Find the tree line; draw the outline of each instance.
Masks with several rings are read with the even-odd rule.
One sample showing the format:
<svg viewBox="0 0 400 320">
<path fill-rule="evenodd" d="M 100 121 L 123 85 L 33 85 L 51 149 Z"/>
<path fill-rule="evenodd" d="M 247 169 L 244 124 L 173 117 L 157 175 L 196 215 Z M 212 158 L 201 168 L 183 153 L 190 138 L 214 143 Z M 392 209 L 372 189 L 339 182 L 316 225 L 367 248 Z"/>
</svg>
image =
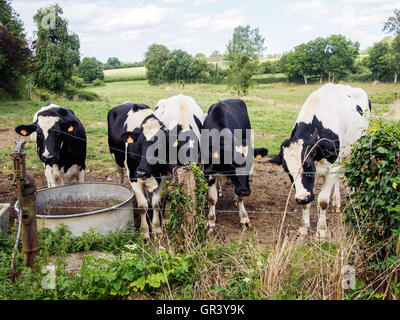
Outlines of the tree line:
<svg viewBox="0 0 400 320">
<path fill-rule="evenodd" d="M 255 74 L 284 74 L 287 81 L 301 81 L 308 85 L 309 80 L 330 81 L 334 82 L 344 78 L 361 81 L 397 81 L 400 68 L 400 10 L 395 10 L 393 16 L 384 24 L 383 31 L 392 35 L 375 44 L 360 56 L 360 43 L 351 41 L 341 34 L 325 37 L 319 37 L 306 43 L 300 44 L 290 51 L 281 55 L 268 55 L 273 60 L 260 62 L 266 49 L 263 38 L 258 28 L 252 29 L 249 25 L 235 27 L 232 37 L 227 43 L 224 55 L 215 50 L 207 59 L 201 52 L 193 56 L 182 49 L 171 50 L 161 44 L 151 44 L 144 55 L 144 61 L 133 63 L 123 63 L 116 57 L 110 57 L 104 64 L 94 57 L 85 57 L 81 60 L 79 35 L 68 30 L 68 21 L 61 17 L 63 10 L 58 4 L 39 9 L 33 18 L 36 25 L 36 37 L 33 42 L 28 42 L 22 22 L 8 0 L 0 0 L 0 89 L 12 97 L 18 97 L 28 85 L 34 88 L 41 88 L 58 93 L 65 92 L 70 86 L 81 87 L 86 83 L 100 84 L 104 78 L 104 70 L 142 66 L 146 66 L 146 74 L 149 84 L 154 85 L 170 82 L 187 83 L 227 83 L 239 94 L 245 95 L 253 84 Z"/>
</svg>

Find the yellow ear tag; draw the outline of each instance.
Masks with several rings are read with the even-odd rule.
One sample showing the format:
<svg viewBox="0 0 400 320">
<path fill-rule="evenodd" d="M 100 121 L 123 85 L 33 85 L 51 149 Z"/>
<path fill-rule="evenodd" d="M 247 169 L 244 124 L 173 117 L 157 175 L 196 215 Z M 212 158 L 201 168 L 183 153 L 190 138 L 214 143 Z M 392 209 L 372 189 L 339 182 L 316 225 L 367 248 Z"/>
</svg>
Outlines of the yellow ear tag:
<svg viewBox="0 0 400 320">
<path fill-rule="evenodd" d="M 131 144 L 135 141 L 134 140 L 133 138 L 129 136 L 127 139 L 127 143 L 130 144 Z"/>
<path fill-rule="evenodd" d="M 28 135 L 27 134 L 27 131 L 25 130 L 21 130 L 20 133 L 24 136 Z"/>
<path fill-rule="evenodd" d="M 68 132 L 72 132 L 74 129 L 75 128 L 71 125 L 68 129 Z"/>
<path fill-rule="evenodd" d="M 219 153 L 217 151 L 213 154 L 213 158 L 218 159 L 219 157 Z"/>
<path fill-rule="evenodd" d="M 256 157 L 257 159 L 261 159 L 263 157 L 259 154 L 257 154 Z"/>
<path fill-rule="evenodd" d="M 174 145 L 173 143 L 173 147 L 177 147 L 178 145 L 178 140 L 175 140 Z"/>
</svg>

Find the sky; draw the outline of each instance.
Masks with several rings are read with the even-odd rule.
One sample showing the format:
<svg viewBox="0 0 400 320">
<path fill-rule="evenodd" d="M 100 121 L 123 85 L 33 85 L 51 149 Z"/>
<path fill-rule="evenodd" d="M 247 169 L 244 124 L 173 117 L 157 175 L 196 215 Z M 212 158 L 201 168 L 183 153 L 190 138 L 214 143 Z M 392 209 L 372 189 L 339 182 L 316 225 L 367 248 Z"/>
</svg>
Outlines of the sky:
<svg viewBox="0 0 400 320">
<path fill-rule="evenodd" d="M 394 9 L 400 8 L 400 0 L 246 0 L 92 0 L 58 0 L 57 3 L 64 9 L 63 17 L 69 21 L 69 30 L 78 34 L 80 39 L 82 57 L 95 57 L 105 63 L 108 57 L 118 57 L 121 61 L 130 62 L 142 61 L 147 48 L 153 43 L 162 44 L 171 49 L 182 49 L 193 55 L 203 52 L 207 57 L 215 50 L 223 53 L 235 27 L 239 25 L 248 25 L 252 28 L 258 28 L 265 39 L 265 54 L 283 53 L 292 50 L 296 45 L 320 37 L 326 37 L 332 34 L 342 34 L 352 41 L 358 41 L 362 51 L 387 35 L 382 32 L 383 24 L 393 13 Z M 29 37 L 34 37 L 35 26 L 33 22 L 33 16 L 39 8 L 55 3 L 51 0 L 11 0 L 12 7 L 19 13 Z"/>
</svg>

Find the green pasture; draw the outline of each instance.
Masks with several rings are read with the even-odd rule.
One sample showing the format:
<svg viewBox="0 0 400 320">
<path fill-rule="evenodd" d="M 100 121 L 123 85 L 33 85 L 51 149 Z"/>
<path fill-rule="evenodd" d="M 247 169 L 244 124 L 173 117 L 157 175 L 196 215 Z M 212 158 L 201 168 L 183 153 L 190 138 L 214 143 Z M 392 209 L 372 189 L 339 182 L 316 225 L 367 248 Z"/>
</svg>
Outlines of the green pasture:
<svg viewBox="0 0 400 320">
<path fill-rule="evenodd" d="M 135 81 L 112 82 L 100 87 L 87 88 L 100 96 L 100 100 L 88 102 L 84 101 L 71 101 L 63 99 L 53 100 L 52 102 L 72 109 L 85 126 L 88 141 L 87 166 L 89 170 L 93 170 L 106 177 L 116 170 L 109 154 L 107 139 L 107 112 L 112 108 L 128 100 L 149 105 L 153 109 L 160 98 L 167 98 L 179 93 L 192 96 L 206 113 L 210 105 L 224 98 L 236 98 L 236 93 L 225 85 L 203 84 L 188 84 L 183 87 L 173 84 L 158 86 L 151 86 L 144 81 Z M 269 157 L 278 154 L 280 144 L 284 139 L 288 138 L 300 108 L 302 104 L 310 93 L 319 88 L 321 84 L 312 84 L 307 86 L 299 84 L 273 83 L 271 84 L 259 84 L 252 88 L 248 96 L 242 97 L 247 105 L 252 127 L 255 131 L 255 147 L 265 147 L 269 149 Z M 0 102 L 0 127 L 2 135 L 12 132 L 17 125 L 31 123 L 33 114 L 42 106 L 51 101 L 4 101 Z M 380 113 L 388 112 L 390 104 L 394 102 L 394 93 L 400 91 L 400 86 L 393 84 L 381 84 L 377 86 L 367 83 L 354 83 L 351 85 L 361 87 L 366 90 L 375 109 Z M 31 170 L 42 171 L 42 166 L 36 154 L 36 148 L 34 143 L 28 139 L 26 147 L 27 155 L 27 167 Z M 9 154 L 14 147 L 12 140 L 7 144 L 1 143 L 0 148 L 0 171 L 9 172 L 11 168 Z M 124 72 L 120 68 L 117 72 Z"/>
</svg>

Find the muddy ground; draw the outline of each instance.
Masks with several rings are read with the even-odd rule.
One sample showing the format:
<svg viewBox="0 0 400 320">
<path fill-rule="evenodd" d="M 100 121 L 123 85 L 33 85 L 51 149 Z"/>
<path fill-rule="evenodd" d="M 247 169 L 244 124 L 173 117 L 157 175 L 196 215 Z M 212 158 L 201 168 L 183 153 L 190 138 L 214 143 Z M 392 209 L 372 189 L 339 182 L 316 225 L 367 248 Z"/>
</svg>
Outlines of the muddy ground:
<svg viewBox="0 0 400 320">
<path fill-rule="evenodd" d="M 257 233 L 261 244 L 269 245 L 275 242 L 277 233 L 285 208 L 291 184 L 289 178 L 284 172 L 282 167 L 268 163 L 268 159 L 264 158 L 256 161 L 253 174 L 250 179 L 251 190 L 251 194 L 244 202 L 246 208 L 253 228 L 247 230 L 245 234 L 247 236 Z M 223 240 L 240 237 L 242 233 L 242 229 L 240 225 L 238 210 L 233 203 L 234 189 L 232 184 L 229 182 L 223 187 L 223 196 L 217 201 L 217 230 Z M 288 205 L 288 212 L 285 219 L 283 230 L 284 234 L 294 234 L 299 225 L 301 217 L 301 207 L 295 203 L 293 190 Z M 16 200 L 16 194 L 12 185 L 13 175 L 8 173 L 2 172 L 0 168 L 0 203 L 10 203 L 14 204 Z M 331 231 L 339 227 L 340 215 L 333 214 L 333 208 L 330 206 L 327 211 L 331 213 L 327 215 L 328 227 Z M 89 168 L 86 181 L 98 181 L 117 180 L 117 175 L 113 176 L 103 177 L 100 173 L 92 172 Z M 37 189 L 46 188 L 47 184 L 43 171 L 35 171 L 34 174 Z M 318 216 L 317 215 L 316 200 L 312 204 L 311 225 L 310 236 L 315 233 Z M 14 212 L 10 218 L 10 227 L 12 226 L 16 217 Z M 320 186 L 318 182 L 314 191 L 319 192 Z M 342 203 L 344 198 L 344 191 L 342 188 Z"/>
</svg>

